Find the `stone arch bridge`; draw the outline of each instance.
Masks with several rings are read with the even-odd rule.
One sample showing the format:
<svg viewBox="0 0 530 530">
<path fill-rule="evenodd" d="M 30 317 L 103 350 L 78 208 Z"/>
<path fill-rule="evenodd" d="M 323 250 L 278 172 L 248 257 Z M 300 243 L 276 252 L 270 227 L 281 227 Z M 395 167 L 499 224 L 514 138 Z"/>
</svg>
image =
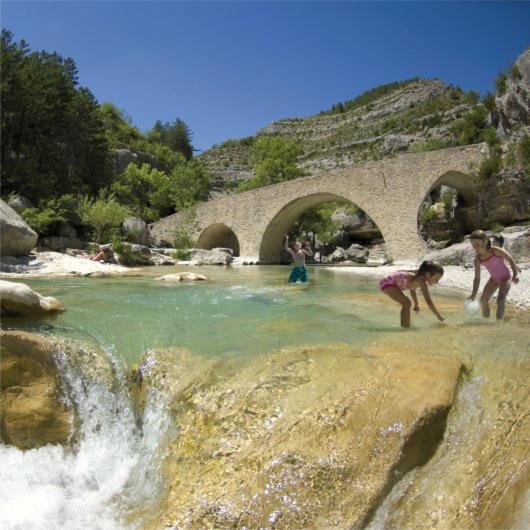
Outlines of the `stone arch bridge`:
<svg viewBox="0 0 530 530">
<path fill-rule="evenodd" d="M 418 231 L 418 210 L 428 193 L 440 185 L 448 185 L 458 190 L 467 205 L 476 204 L 477 194 L 470 172 L 488 155 L 484 143 L 415 154 L 407 154 L 332 171 L 312 177 L 305 177 L 197 204 L 194 230 L 199 248 L 232 247 L 238 255 L 265 263 L 279 263 L 283 238 L 297 218 L 306 210 L 325 202 L 338 201 L 353 203 L 366 212 L 376 224 L 385 240 L 389 256 L 394 259 L 420 259 L 426 251 L 425 244 Z M 176 229 L 185 217 L 180 212 L 150 224 L 150 235 L 154 244 L 172 243 Z"/>
</svg>

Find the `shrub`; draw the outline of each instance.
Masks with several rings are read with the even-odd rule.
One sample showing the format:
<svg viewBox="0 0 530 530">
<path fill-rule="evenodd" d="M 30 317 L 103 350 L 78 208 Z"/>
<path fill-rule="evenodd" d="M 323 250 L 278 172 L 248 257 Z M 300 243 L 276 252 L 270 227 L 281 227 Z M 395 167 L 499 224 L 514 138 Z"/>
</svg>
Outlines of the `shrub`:
<svg viewBox="0 0 530 530">
<path fill-rule="evenodd" d="M 65 195 L 58 198 L 49 199 L 40 203 L 39 208 L 27 208 L 20 214 L 26 223 L 41 236 L 53 235 L 57 232 L 61 224 L 71 222 L 75 220 L 77 216 L 78 200 L 72 195 Z"/>
<path fill-rule="evenodd" d="M 130 212 L 128 208 L 118 202 L 113 194 L 108 195 L 102 192 L 98 199 L 92 199 L 88 197 L 84 197 L 81 202 L 79 209 L 79 213 L 83 222 L 95 230 L 96 242 L 100 243 L 103 236 L 110 237 L 114 235 Z"/>
<path fill-rule="evenodd" d="M 522 76 L 519 68 L 517 64 L 514 64 L 510 69 L 510 78 L 515 81 L 515 80 L 519 80 L 522 79 Z"/>
<path fill-rule="evenodd" d="M 496 110 L 495 96 L 489 92 L 487 92 L 484 97 L 482 102 L 486 109 L 490 112 L 495 112 Z"/>
<path fill-rule="evenodd" d="M 117 255 L 117 259 L 119 263 L 125 266 L 132 266 L 143 265 L 146 261 L 140 256 L 139 256 L 134 252 L 131 244 L 122 240 L 119 236 L 114 236 L 112 240 L 112 246 L 113 252 Z"/>
<path fill-rule="evenodd" d="M 479 182 L 484 182 L 499 174 L 502 167 L 502 160 L 500 156 L 496 154 L 489 157 L 482 162 L 479 167 L 476 177 Z"/>
<path fill-rule="evenodd" d="M 507 84 L 507 78 L 505 74 L 501 73 L 495 80 L 496 91 L 499 96 L 501 96 L 506 92 Z"/>
<path fill-rule="evenodd" d="M 436 210 L 429 206 L 425 206 L 420 212 L 420 224 L 425 225 L 435 218 L 436 218 L 437 215 Z"/>
</svg>

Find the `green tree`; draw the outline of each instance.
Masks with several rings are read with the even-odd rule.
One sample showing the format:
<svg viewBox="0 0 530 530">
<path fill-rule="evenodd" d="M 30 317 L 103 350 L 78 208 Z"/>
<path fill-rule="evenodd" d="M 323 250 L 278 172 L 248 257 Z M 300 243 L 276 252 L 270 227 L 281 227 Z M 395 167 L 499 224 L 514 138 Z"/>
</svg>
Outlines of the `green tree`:
<svg viewBox="0 0 530 530">
<path fill-rule="evenodd" d="M 4 193 L 17 192 L 36 202 L 40 199 L 69 193 L 90 192 L 101 185 L 109 182 L 111 175 L 108 147 L 103 131 L 103 124 L 99 116 L 97 103 L 88 89 L 79 87 L 77 69 L 74 60 L 45 52 L 31 52 L 25 41 L 16 42 L 11 32 L 3 29 L 0 47 L 0 63 L 2 78 L 0 87 L 2 103 L 1 131 L 2 183 Z"/>
<path fill-rule="evenodd" d="M 182 119 L 178 118 L 172 123 L 157 121 L 152 130 L 148 132 L 147 136 L 148 140 L 154 143 L 160 143 L 170 148 L 173 152 L 182 154 L 186 160 L 190 160 L 193 156 L 194 149 L 191 143 L 192 137 L 192 133 L 190 129 Z"/>
<path fill-rule="evenodd" d="M 197 160 L 191 160 L 187 161 L 182 161 L 176 165 L 170 175 L 172 190 L 172 198 L 175 209 L 178 211 L 189 207 L 200 201 L 204 201 L 208 199 L 211 188 L 210 176 L 203 163 Z"/>
<path fill-rule="evenodd" d="M 95 233 L 96 242 L 100 243 L 103 237 L 111 237 L 113 232 L 117 230 L 124 220 L 130 213 L 129 208 L 119 203 L 113 194 L 108 195 L 101 191 L 99 196 L 96 200 L 86 196 L 82 199 L 80 204 L 79 213 L 83 222 L 94 229 Z"/>
<path fill-rule="evenodd" d="M 240 192 L 293 179 L 304 175 L 304 172 L 297 166 L 296 162 L 302 151 L 299 145 L 293 141 L 284 139 L 278 136 L 262 137 L 258 139 L 253 143 L 251 153 L 255 176 L 251 179 L 239 185 L 238 190 Z"/>
</svg>

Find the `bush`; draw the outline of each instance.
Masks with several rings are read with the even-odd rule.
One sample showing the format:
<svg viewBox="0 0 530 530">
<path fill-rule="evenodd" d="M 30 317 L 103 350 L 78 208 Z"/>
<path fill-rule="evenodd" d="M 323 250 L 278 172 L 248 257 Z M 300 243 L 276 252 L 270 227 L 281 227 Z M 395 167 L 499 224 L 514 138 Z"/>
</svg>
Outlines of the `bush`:
<svg viewBox="0 0 530 530">
<path fill-rule="evenodd" d="M 515 80 L 519 80 L 522 79 L 522 76 L 519 68 L 517 64 L 513 64 L 510 70 L 510 78 L 515 81 Z"/>
<path fill-rule="evenodd" d="M 115 236 L 124 220 L 130 213 L 130 209 L 119 203 L 113 194 L 107 195 L 103 191 L 97 200 L 92 199 L 88 197 L 83 198 L 80 205 L 79 211 L 82 221 L 95 231 L 96 238 L 96 242 L 100 243 L 103 236 L 110 237 Z"/>
<path fill-rule="evenodd" d="M 77 217 L 78 200 L 72 195 L 65 195 L 61 197 L 42 201 L 39 208 L 27 208 L 20 214 L 26 223 L 42 237 L 56 234 L 62 223 L 72 223 Z"/>
<path fill-rule="evenodd" d="M 425 206 L 420 212 L 420 223 L 421 225 L 425 225 L 427 224 L 435 218 L 437 217 L 437 215 L 436 210 L 429 206 Z"/>
<path fill-rule="evenodd" d="M 496 110 L 495 96 L 489 92 L 487 92 L 484 97 L 482 102 L 486 109 L 490 112 L 495 112 Z"/>
<path fill-rule="evenodd" d="M 495 154 L 484 160 L 479 167 L 477 176 L 476 177 L 479 182 L 484 182 L 499 174 L 502 168 L 502 160 L 499 155 Z"/>
<path fill-rule="evenodd" d="M 112 247 L 113 251 L 117 256 L 117 261 L 121 264 L 125 266 L 134 266 L 141 265 L 145 264 L 145 260 L 134 252 L 130 243 L 124 241 L 119 237 L 115 236 L 112 240 Z"/>
<path fill-rule="evenodd" d="M 506 92 L 507 84 L 507 78 L 505 74 L 502 73 L 495 79 L 495 83 L 497 95 L 501 96 Z"/>
<path fill-rule="evenodd" d="M 182 217 L 177 227 L 173 233 L 173 244 L 176 249 L 185 252 L 194 247 L 196 243 L 194 236 L 197 229 L 197 216 L 196 212 L 192 207 L 182 213 Z"/>
</svg>

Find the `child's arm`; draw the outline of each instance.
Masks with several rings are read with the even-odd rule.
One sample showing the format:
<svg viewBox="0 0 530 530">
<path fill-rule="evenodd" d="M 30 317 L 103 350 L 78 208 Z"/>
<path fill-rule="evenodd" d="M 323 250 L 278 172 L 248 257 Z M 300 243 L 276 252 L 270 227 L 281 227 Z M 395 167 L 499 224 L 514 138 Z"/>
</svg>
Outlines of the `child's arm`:
<svg viewBox="0 0 530 530">
<path fill-rule="evenodd" d="M 419 305 L 418 304 L 418 300 L 415 289 L 410 289 L 410 291 L 411 297 L 414 303 L 413 309 L 416 313 L 420 311 Z"/>
<path fill-rule="evenodd" d="M 293 251 L 292 250 L 288 245 L 289 241 L 289 237 L 288 234 L 286 234 L 284 240 L 284 250 L 288 252 L 288 253 L 292 255 Z"/>
<path fill-rule="evenodd" d="M 475 274 L 473 282 L 473 288 L 472 293 L 469 298 L 470 300 L 474 300 L 477 294 L 480 284 L 480 273 L 481 275 L 480 268 L 481 270 L 480 260 L 478 256 L 477 255 L 474 262 Z"/>
<path fill-rule="evenodd" d="M 309 256 L 313 256 L 313 253 L 310 248 L 308 249 L 304 247 L 303 249 L 302 247 L 302 251 L 305 255 Z"/>
<path fill-rule="evenodd" d="M 421 291 L 426 302 L 429 308 L 441 322 L 445 320 L 444 319 L 438 311 L 431 299 L 429 291 L 426 283 L 425 282 L 421 282 L 420 287 Z"/>
<path fill-rule="evenodd" d="M 494 254 L 503 258 L 509 262 L 511 268 L 513 273 L 512 280 L 514 283 L 518 283 L 519 279 L 518 277 L 518 273 L 521 272 L 517 266 L 512 256 L 502 248 L 493 246 L 491 250 Z"/>
</svg>

